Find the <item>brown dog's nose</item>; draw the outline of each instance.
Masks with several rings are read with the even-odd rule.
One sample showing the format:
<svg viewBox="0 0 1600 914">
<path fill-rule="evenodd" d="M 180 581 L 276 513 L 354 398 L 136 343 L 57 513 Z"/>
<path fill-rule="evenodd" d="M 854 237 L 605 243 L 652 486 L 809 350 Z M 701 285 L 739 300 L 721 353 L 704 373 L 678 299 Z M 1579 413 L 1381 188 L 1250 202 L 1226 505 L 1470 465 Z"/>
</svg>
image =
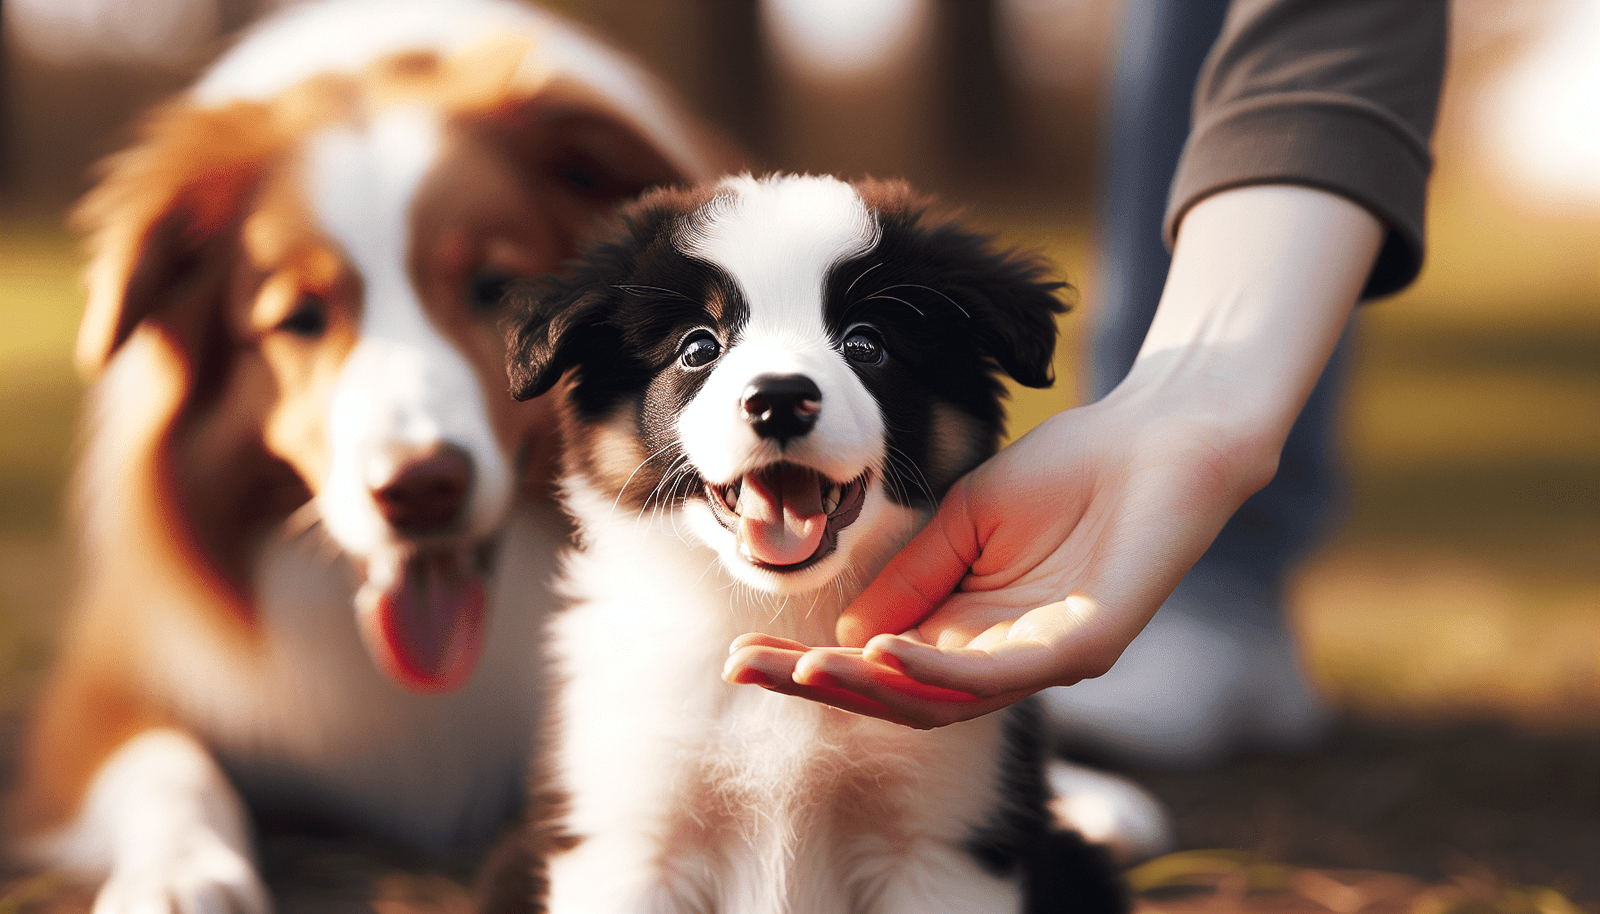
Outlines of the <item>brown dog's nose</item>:
<svg viewBox="0 0 1600 914">
<path fill-rule="evenodd" d="M 456 521 L 472 484 L 474 471 L 471 457 L 462 448 L 448 444 L 442 444 L 401 464 L 390 481 L 374 491 L 373 496 L 386 520 L 401 534 L 411 536 L 439 532 Z"/>
</svg>

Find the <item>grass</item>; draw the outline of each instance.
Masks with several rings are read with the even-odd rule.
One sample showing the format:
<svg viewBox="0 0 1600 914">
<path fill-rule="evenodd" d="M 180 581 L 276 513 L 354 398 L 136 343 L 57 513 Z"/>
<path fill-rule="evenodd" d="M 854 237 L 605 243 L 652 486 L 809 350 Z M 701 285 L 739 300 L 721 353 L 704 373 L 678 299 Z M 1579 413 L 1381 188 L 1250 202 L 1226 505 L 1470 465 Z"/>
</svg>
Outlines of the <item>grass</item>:
<svg viewBox="0 0 1600 914">
<path fill-rule="evenodd" d="M 76 243 L 59 227 L 0 222 L 0 710 L 12 709 L 29 681 L 44 667 L 68 581 L 68 562 L 58 531 L 82 387 L 72 367 L 71 349 L 82 300 L 78 277 L 82 263 Z"/>
<path fill-rule="evenodd" d="M 65 475 L 81 387 L 72 367 L 71 348 L 82 304 L 78 275 L 82 266 L 76 243 L 61 229 L 31 225 L 0 225 L 0 533 L 36 533 L 49 527 L 57 515 L 60 491 Z"/>
</svg>

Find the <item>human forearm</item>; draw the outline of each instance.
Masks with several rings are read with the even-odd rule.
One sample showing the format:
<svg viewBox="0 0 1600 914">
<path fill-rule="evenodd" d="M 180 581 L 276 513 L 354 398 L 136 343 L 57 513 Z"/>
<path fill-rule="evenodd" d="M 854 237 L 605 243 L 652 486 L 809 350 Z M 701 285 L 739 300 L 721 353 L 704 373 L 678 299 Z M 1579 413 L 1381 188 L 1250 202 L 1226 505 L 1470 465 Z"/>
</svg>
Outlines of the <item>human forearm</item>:
<svg viewBox="0 0 1600 914">
<path fill-rule="evenodd" d="M 1287 433 L 1337 342 L 1363 287 L 1385 229 L 1369 211 L 1343 197 L 1302 186 L 1262 185 L 1224 191 L 1197 204 L 1182 222 L 1161 304 L 1131 372 L 1107 401 L 1141 400 L 1161 413 L 1207 426 L 1229 473 L 1247 496 L 1270 478 Z"/>
</svg>

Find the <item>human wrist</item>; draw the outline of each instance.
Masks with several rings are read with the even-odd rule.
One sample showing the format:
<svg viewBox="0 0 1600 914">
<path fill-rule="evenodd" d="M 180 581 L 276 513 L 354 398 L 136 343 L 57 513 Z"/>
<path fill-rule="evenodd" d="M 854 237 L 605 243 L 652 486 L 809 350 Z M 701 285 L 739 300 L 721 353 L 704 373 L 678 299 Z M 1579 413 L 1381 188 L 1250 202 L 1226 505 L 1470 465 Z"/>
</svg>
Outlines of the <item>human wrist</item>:
<svg viewBox="0 0 1600 914">
<path fill-rule="evenodd" d="M 1250 492 L 1270 479 L 1288 432 L 1339 338 L 1374 260 L 1384 230 L 1376 218 L 1357 204 L 1333 194 L 1299 186 L 1264 185 L 1224 191 L 1194 206 L 1180 227 L 1172 265 L 1155 319 L 1128 377 L 1103 403 L 1131 405 L 1150 422 L 1204 436 L 1219 456 L 1219 470 Z"/>
</svg>

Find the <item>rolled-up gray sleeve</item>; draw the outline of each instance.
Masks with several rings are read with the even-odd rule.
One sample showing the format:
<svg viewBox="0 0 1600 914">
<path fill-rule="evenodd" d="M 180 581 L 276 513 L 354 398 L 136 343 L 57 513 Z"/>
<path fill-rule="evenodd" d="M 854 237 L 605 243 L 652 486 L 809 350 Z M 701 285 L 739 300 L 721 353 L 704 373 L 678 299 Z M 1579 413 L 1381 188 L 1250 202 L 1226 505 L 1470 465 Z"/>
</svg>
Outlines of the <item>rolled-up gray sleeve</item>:
<svg viewBox="0 0 1600 914">
<path fill-rule="evenodd" d="M 1388 295 L 1408 285 L 1420 271 L 1425 249 L 1424 210 L 1431 160 L 1430 145 L 1446 58 L 1448 0 L 1236 0 L 1199 78 L 1194 101 L 1193 127 L 1171 189 L 1165 223 L 1168 244 L 1173 241 L 1185 212 L 1203 198 L 1229 188 L 1266 183 L 1294 183 L 1341 194 L 1375 213 L 1388 231 L 1362 297 Z"/>
</svg>

